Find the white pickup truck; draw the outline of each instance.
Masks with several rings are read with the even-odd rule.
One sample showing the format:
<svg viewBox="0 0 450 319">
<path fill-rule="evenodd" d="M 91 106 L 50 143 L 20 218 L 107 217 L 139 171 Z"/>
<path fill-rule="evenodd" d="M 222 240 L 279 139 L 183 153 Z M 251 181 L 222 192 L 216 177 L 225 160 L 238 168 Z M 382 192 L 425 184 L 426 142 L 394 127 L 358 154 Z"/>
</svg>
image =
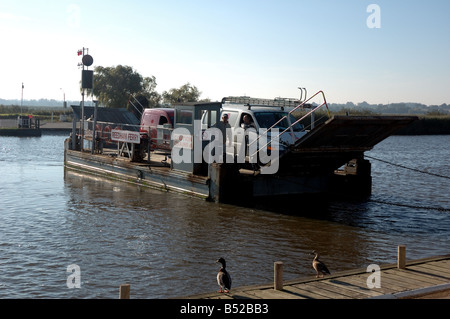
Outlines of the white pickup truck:
<svg viewBox="0 0 450 319">
<path fill-rule="evenodd" d="M 292 125 L 296 120 L 293 115 L 288 112 L 293 108 L 263 105 L 253 104 L 235 103 L 234 101 L 228 102 L 225 98 L 222 106 L 220 119 L 224 114 L 228 114 L 228 122 L 231 127 L 232 134 L 235 150 L 239 150 L 241 146 L 240 143 L 245 140 L 240 134 L 261 134 L 265 129 L 279 129 L 277 135 L 287 130 L 279 136 L 278 149 L 281 155 L 287 146 L 293 144 L 307 133 L 304 129 L 303 125 L 299 124 Z M 207 121 L 206 117 L 202 118 L 202 128 L 205 130 Z M 269 130 L 266 137 L 269 142 L 273 133 L 272 130 Z M 246 117 L 250 118 L 246 124 L 244 118 Z M 212 122 L 211 127 L 217 123 Z"/>
</svg>

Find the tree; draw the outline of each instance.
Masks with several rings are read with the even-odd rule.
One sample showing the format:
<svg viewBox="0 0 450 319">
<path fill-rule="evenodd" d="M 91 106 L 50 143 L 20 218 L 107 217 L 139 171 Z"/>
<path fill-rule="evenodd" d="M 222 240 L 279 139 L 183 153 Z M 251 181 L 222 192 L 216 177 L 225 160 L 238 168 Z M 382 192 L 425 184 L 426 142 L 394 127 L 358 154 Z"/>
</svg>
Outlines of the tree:
<svg viewBox="0 0 450 319">
<path fill-rule="evenodd" d="M 115 67 L 107 67 L 97 66 L 94 70 L 94 82 L 93 95 L 97 98 L 99 102 L 103 104 L 107 107 L 127 107 L 129 101 L 131 96 L 139 97 L 140 101 L 144 97 L 148 102 L 148 106 L 156 106 L 159 102 L 161 97 L 155 90 L 157 84 L 154 76 L 150 77 L 144 77 L 137 72 L 130 66 L 125 66 L 119 65 Z"/>
<path fill-rule="evenodd" d="M 171 103 L 188 102 L 195 102 L 199 100 L 201 93 L 196 86 L 192 86 L 189 82 L 177 89 L 173 88 L 168 91 L 163 91 L 162 96 L 164 103 L 168 103 L 173 104 Z"/>
</svg>

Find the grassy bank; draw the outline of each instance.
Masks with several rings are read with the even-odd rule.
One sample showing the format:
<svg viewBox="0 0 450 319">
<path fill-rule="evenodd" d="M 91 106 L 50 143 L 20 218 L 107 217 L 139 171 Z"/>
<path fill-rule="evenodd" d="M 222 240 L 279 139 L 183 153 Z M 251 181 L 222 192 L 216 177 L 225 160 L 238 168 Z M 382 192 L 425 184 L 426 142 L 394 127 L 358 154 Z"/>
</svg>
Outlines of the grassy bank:
<svg viewBox="0 0 450 319">
<path fill-rule="evenodd" d="M 419 116 L 419 120 L 400 130 L 395 135 L 446 135 L 450 134 L 450 116 Z"/>
<path fill-rule="evenodd" d="M 34 115 L 32 116 L 37 117 L 42 121 L 48 121 L 52 119 L 53 114 L 53 121 L 59 121 L 61 115 L 66 115 L 71 121 L 72 110 L 67 108 L 57 107 L 32 107 L 24 106 L 22 107 L 14 105 L 15 106 L 8 106 L 0 105 L 0 119 L 16 119 L 20 114 L 25 115 Z"/>
</svg>

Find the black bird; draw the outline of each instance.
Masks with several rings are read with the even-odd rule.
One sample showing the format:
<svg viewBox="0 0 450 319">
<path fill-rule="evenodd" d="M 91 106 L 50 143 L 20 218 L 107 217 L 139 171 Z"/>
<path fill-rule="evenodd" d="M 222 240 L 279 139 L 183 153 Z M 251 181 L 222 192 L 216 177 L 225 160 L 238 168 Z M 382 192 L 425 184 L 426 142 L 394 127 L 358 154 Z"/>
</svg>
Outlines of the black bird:
<svg viewBox="0 0 450 319">
<path fill-rule="evenodd" d="M 312 263 L 313 268 L 316 270 L 317 276 L 315 277 L 319 278 L 319 273 L 321 273 L 321 277 L 322 277 L 326 274 L 331 274 L 326 265 L 318 259 L 319 257 L 319 252 L 315 251 L 314 251 L 310 254 L 315 255 L 315 256 Z"/>
<path fill-rule="evenodd" d="M 218 284 L 220 287 L 220 293 L 224 293 L 222 292 L 228 293 L 231 288 L 231 284 L 232 282 L 230 274 L 227 272 L 226 267 L 226 263 L 224 258 L 220 258 L 215 262 L 223 264 L 219 271 L 217 275 L 217 280 Z"/>
</svg>

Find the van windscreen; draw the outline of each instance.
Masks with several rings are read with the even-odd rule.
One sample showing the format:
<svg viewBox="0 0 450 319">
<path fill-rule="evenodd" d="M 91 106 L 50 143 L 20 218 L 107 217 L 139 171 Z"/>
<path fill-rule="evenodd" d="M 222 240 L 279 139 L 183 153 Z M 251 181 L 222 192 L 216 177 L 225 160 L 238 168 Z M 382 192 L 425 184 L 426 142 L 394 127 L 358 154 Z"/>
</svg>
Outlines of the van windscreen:
<svg viewBox="0 0 450 319">
<path fill-rule="evenodd" d="M 287 129 L 290 125 L 287 118 L 289 115 L 290 122 L 293 123 L 297 120 L 293 116 L 285 112 L 255 112 L 254 114 L 258 123 L 260 128 L 264 128 L 267 129 L 271 127 L 276 123 L 286 116 L 282 121 L 278 123 L 275 127 L 281 130 Z M 298 123 L 293 126 L 293 131 L 298 132 L 303 131 L 303 125 Z"/>
</svg>

